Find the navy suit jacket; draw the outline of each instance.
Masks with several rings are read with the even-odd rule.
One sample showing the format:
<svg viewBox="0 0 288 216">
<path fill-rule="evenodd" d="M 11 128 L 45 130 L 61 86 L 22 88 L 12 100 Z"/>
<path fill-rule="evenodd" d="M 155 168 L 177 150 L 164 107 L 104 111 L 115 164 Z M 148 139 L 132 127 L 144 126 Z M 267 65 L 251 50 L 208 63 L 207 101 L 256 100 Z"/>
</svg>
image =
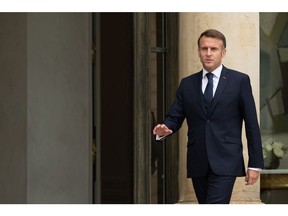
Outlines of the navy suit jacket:
<svg viewBox="0 0 288 216">
<path fill-rule="evenodd" d="M 229 69 L 223 66 L 216 91 L 210 108 L 210 113 L 205 109 L 202 90 L 201 88 L 202 82 L 202 71 L 182 79 L 174 102 L 163 123 L 175 133 L 181 126 L 186 117 L 188 128 L 187 161 L 187 177 L 201 177 L 207 174 L 209 165 L 215 174 L 219 175 L 240 176 L 246 175 L 243 156 L 242 138 L 242 126 L 244 121 L 248 148 L 248 167 L 263 168 L 263 160 L 261 138 L 254 100 L 252 93 L 249 76 L 243 73 Z"/>
</svg>

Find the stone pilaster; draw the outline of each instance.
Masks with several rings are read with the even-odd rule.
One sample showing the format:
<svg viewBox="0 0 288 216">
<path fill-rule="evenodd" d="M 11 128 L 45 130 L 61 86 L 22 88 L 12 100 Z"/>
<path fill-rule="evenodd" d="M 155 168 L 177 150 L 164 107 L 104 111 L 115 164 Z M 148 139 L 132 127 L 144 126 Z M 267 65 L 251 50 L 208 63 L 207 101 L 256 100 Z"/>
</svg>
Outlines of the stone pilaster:
<svg viewBox="0 0 288 216">
<path fill-rule="evenodd" d="M 227 53 L 223 63 L 227 67 L 247 73 L 250 77 L 257 109 L 259 110 L 259 90 L 260 74 L 259 67 L 260 63 L 259 56 L 259 13 L 180 13 L 179 58 L 179 75 L 180 79 L 193 73 L 199 71 L 202 67 L 197 54 L 197 41 L 200 34 L 208 28 L 212 28 L 220 30 L 226 36 L 227 42 Z M 185 122 L 180 130 L 179 141 L 179 199 L 179 203 L 197 203 L 196 197 L 192 185 L 191 180 L 186 178 L 186 155 L 187 127 Z M 252 186 L 246 186 L 244 178 L 237 178 L 233 193 L 231 203 L 261 203 L 260 198 L 260 181 L 256 184 Z M 245 135 L 243 132 L 244 156 L 247 164 L 247 147 Z"/>
</svg>

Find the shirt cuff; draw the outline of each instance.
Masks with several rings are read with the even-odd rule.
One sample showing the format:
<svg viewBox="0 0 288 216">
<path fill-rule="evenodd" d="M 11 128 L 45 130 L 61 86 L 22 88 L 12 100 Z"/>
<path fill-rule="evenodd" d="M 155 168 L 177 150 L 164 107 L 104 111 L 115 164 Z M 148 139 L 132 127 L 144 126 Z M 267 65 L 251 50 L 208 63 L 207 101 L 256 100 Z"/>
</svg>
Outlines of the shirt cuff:
<svg viewBox="0 0 288 216">
<path fill-rule="evenodd" d="M 263 169 L 259 168 L 248 167 L 248 169 L 256 171 L 261 171 Z"/>
<path fill-rule="evenodd" d="M 161 141 L 165 139 L 167 135 L 162 136 L 156 135 L 156 141 Z"/>
</svg>

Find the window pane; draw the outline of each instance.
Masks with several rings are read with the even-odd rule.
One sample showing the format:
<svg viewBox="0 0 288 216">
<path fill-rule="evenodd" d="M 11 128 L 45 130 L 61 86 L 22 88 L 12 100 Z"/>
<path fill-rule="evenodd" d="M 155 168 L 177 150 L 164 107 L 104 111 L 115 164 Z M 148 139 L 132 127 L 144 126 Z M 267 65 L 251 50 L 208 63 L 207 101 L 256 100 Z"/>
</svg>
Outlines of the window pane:
<svg viewBox="0 0 288 216">
<path fill-rule="evenodd" d="M 288 13 L 260 13 L 260 72 L 260 101 L 261 105 L 260 112 L 260 124 L 263 144 L 263 148 L 265 168 L 261 175 L 261 198 L 264 203 L 288 203 L 288 159 L 287 155 L 288 147 Z"/>
</svg>

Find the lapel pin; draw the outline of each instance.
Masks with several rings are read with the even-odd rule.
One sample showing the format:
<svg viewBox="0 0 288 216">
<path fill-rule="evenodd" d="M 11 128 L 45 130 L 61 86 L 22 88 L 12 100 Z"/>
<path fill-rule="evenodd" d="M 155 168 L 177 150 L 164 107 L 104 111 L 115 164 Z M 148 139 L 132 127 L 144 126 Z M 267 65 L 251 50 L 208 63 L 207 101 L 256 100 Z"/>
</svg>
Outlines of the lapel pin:
<svg viewBox="0 0 288 216">
<path fill-rule="evenodd" d="M 222 78 L 226 80 L 228 78 L 226 76 L 222 76 L 224 77 Z"/>
</svg>

